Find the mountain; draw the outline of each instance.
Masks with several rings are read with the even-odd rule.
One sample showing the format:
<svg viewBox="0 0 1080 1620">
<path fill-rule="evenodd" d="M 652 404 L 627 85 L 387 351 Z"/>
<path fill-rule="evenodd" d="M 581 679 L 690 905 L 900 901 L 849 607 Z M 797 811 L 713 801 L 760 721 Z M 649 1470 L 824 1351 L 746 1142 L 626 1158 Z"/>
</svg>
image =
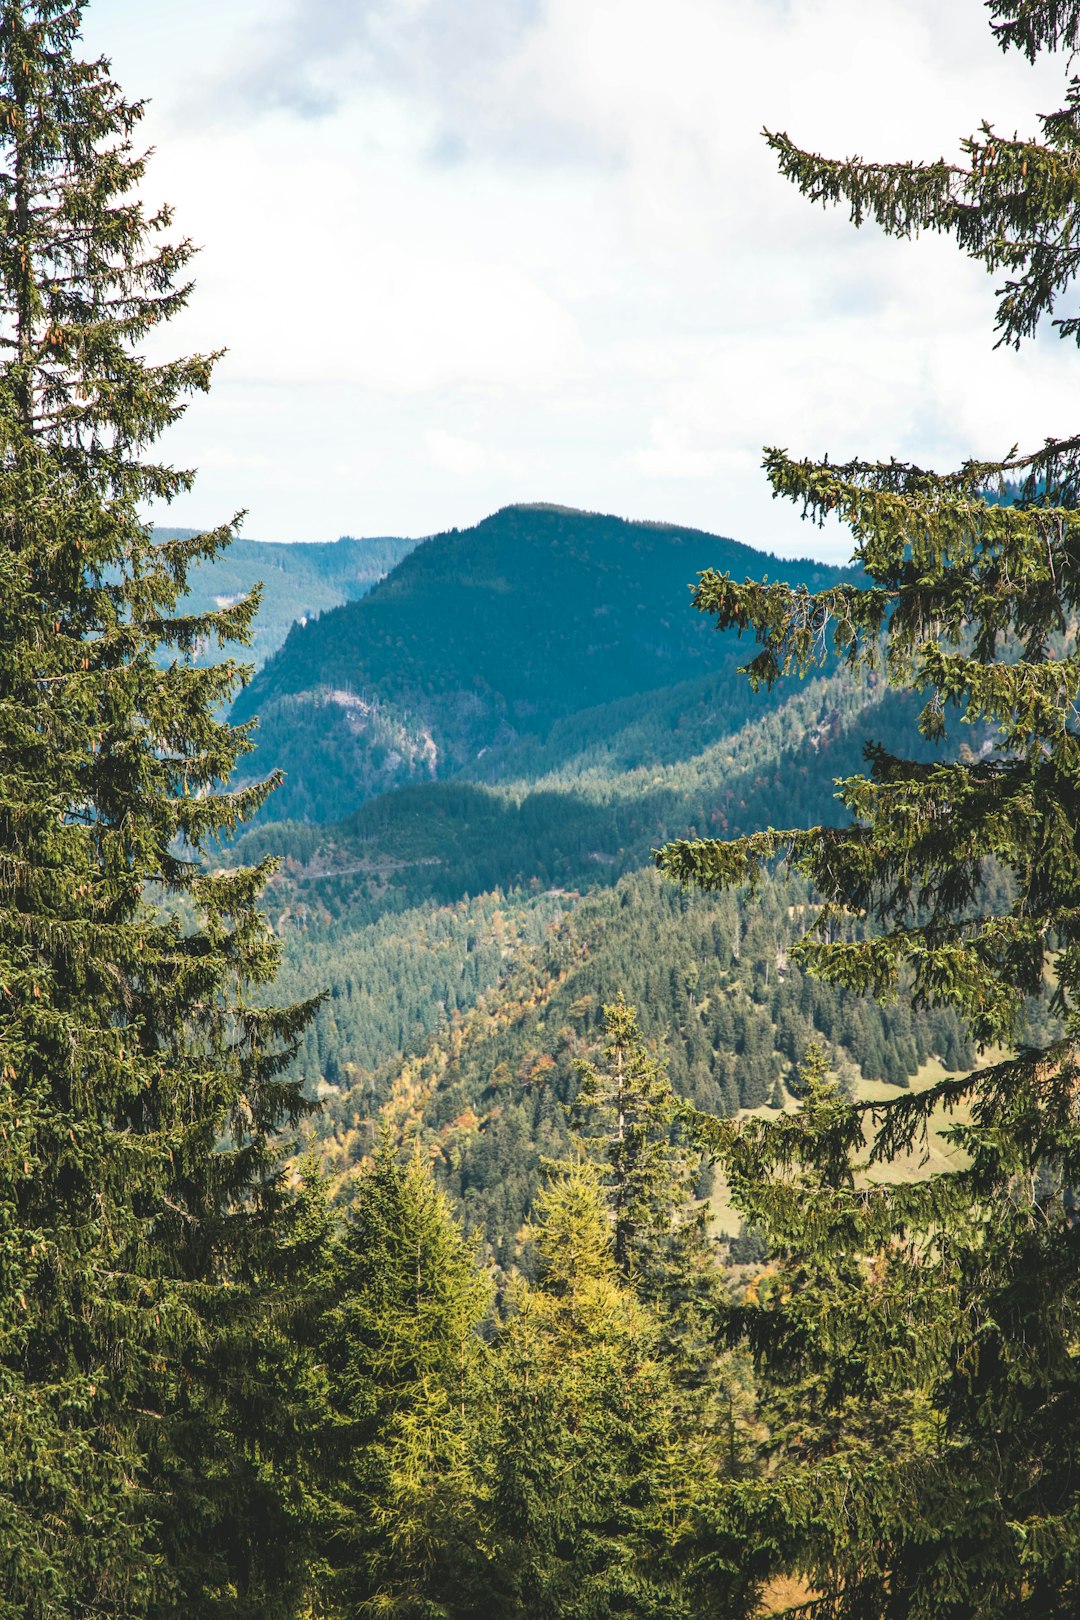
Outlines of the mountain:
<svg viewBox="0 0 1080 1620">
<path fill-rule="evenodd" d="M 258 668 L 283 645 L 291 626 L 366 595 L 418 542 L 413 539 L 386 537 L 360 539 L 344 537 L 331 543 L 274 543 L 237 539 L 219 557 L 192 568 L 184 610 L 200 613 L 236 600 L 261 582 L 262 598 L 251 648 L 228 649 Z M 157 527 L 155 534 L 161 540 L 190 535 L 199 531 Z M 209 656 L 220 657 L 216 647 Z"/>
<path fill-rule="evenodd" d="M 754 694 L 736 673 L 748 650 L 693 610 L 687 587 L 705 566 L 817 587 L 852 574 L 812 562 L 787 563 L 714 535 L 544 507 L 510 507 L 474 527 L 423 541 L 364 597 L 296 626 L 235 707 L 236 718 L 262 713 L 260 770 L 284 763 L 292 776 L 225 856 L 228 861 L 279 860 L 265 907 L 285 949 L 279 995 L 325 995 L 295 1063 L 310 1092 L 325 1101 L 313 1131 L 347 1198 L 351 1172 L 383 1123 L 399 1135 L 418 1131 L 451 1190 L 500 1256 L 513 1256 L 543 1155 L 564 1151 L 575 1058 L 598 1037 L 602 1004 L 623 991 L 641 1006 L 642 1027 L 667 1057 L 677 1090 L 721 1114 L 778 1100 L 810 1040 L 821 1039 L 850 1083 L 904 1084 L 928 1062 L 953 1071 L 972 1057 L 953 1016 L 916 1016 L 804 981 L 789 953 L 816 901 L 800 880 L 771 875 L 761 896 L 683 894 L 651 870 L 651 850 L 669 839 L 843 820 L 834 779 L 859 771 L 868 735 L 893 751 L 934 757 L 916 731 L 917 699 L 832 664 L 810 680 Z"/>
<path fill-rule="evenodd" d="M 259 748 L 246 767 L 253 776 L 281 766 L 289 775 L 269 814 L 323 822 L 337 820 L 374 795 L 405 784 L 463 775 L 495 780 L 552 768 L 613 732 L 624 732 L 665 691 L 671 711 L 699 706 L 707 688 L 709 712 L 727 708 L 722 729 L 733 730 L 749 712 L 744 684 L 731 680 L 745 653 L 733 636 L 719 637 L 690 606 L 689 589 L 707 566 L 757 578 L 765 574 L 817 589 L 848 574 L 813 561 L 786 562 L 719 536 L 659 523 L 641 523 L 551 506 L 509 506 L 469 529 L 448 531 L 419 544 L 365 596 L 298 625 L 234 706 L 234 719 L 260 718 Z"/>
<path fill-rule="evenodd" d="M 291 920 L 323 917 L 334 926 L 361 927 L 377 916 L 428 901 L 448 904 L 492 891 L 586 890 L 649 864 L 652 848 L 670 839 L 714 832 L 734 836 L 770 824 L 805 825 L 839 818 L 833 777 L 860 769 L 866 734 L 895 747 L 914 726 L 916 708 L 911 700 L 884 690 L 879 680 L 854 681 L 843 671 L 809 682 L 786 702 L 714 740 L 709 737 L 670 764 L 611 765 L 603 750 L 576 755 L 572 768 L 498 784 L 461 779 L 413 784 L 371 798 L 344 821 L 327 825 L 287 821 L 257 824 L 241 836 L 231 858 L 252 862 L 273 855 L 285 864 Z M 668 733 L 666 703 L 660 701 L 657 735 L 647 733 L 644 714 L 633 732 L 643 751 L 655 756 Z"/>
<path fill-rule="evenodd" d="M 381 1129 L 422 1145 L 468 1219 L 503 1264 L 519 1258 L 520 1231 L 540 1179 L 541 1162 L 569 1152 L 567 1107 L 577 1091 L 576 1062 L 601 1040 L 602 1006 L 622 992 L 640 1008 L 642 1029 L 666 1061 L 677 1092 L 718 1115 L 784 1104 L 809 1043 L 820 1042 L 843 1083 L 861 1094 L 967 1068 L 975 1057 L 955 1012 L 886 1005 L 803 976 L 791 950 L 816 910 L 816 898 L 797 874 L 769 873 L 758 895 L 685 893 L 651 869 L 650 848 L 671 836 L 842 821 L 834 780 L 860 769 L 866 736 L 933 758 L 933 747 L 916 736 L 918 699 L 837 671 L 811 682 L 764 718 L 665 767 L 613 768 L 605 755 L 581 756 L 576 771 L 503 784 L 450 781 L 414 785 L 378 796 L 336 826 L 284 822 L 251 828 L 230 853 L 245 862 L 276 855 L 282 865 L 267 890 L 268 910 L 285 947 L 279 993 L 296 998 L 324 994 L 295 1069 L 323 1105 L 313 1127 L 315 1144 L 348 1200 L 355 1172 Z M 1047 1028 L 1045 1007 L 1034 1006 L 1031 1030 Z"/>
<path fill-rule="evenodd" d="M 448 1185 L 501 1254 L 508 1255 L 536 1184 L 540 1157 L 567 1147 L 564 1105 L 573 1095 L 575 1055 L 598 1033 L 601 1006 L 622 991 L 641 1004 L 643 1026 L 665 1052 L 677 1090 L 718 1113 L 762 1105 L 788 1077 L 810 1039 L 823 1040 L 841 1073 L 903 1085 L 931 1055 L 952 1069 L 970 1057 L 954 1016 L 903 1018 L 862 998 L 805 983 L 789 960 L 812 901 L 801 881 L 770 883 L 754 905 L 739 895 L 685 895 L 650 869 L 650 849 L 669 837 L 841 820 L 833 778 L 859 770 L 867 734 L 895 748 L 915 729 L 917 702 L 839 671 L 813 681 L 765 716 L 669 765 L 615 769 L 603 752 L 578 757 L 573 770 L 503 784 L 451 781 L 417 784 L 378 796 L 335 826 L 286 822 L 253 827 L 229 853 L 233 860 L 279 859 L 266 906 L 285 947 L 279 992 L 293 998 L 326 994 L 296 1064 L 310 1091 L 325 1101 L 314 1128 L 325 1159 L 347 1178 L 382 1123 L 424 1136 Z"/>
</svg>

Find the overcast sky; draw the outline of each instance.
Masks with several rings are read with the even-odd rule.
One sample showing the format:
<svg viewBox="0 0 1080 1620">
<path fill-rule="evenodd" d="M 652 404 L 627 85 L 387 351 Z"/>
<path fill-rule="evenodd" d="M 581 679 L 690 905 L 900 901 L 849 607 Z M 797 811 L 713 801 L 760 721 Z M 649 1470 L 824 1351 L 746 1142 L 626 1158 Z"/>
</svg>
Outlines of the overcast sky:
<svg viewBox="0 0 1080 1620">
<path fill-rule="evenodd" d="M 167 352 L 228 346 L 211 396 L 196 401 L 166 444 L 170 459 L 200 467 L 199 483 L 166 520 L 195 527 L 247 506 L 253 538 L 323 540 L 346 534 L 423 534 L 471 523 L 510 501 L 539 500 L 691 524 L 788 553 L 846 554 L 845 535 L 802 526 L 794 510 L 773 502 L 759 466 L 765 443 L 808 454 L 899 456 L 942 467 L 1072 431 L 1080 355 L 1048 333 L 1016 355 L 993 347 L 993 284 L 942 240 L 897 244 L 807 204 L 778 174 L 759 134 L 764 124 L 831 155 L 951 157 L 984 116 L 1009 133 L 1059 104 L 1067 63 L 1050 57 L 1036 68 L 994 47 L 979 0 L 93 0 L 85 14 L 86 45 L 109 56 L 127 93 L 151 98 L 146 138 L 157 147 L 147 191 L 176 205 L 177 229 L 202 244 L 192 309 L 168 333 Z"/>
</svg>

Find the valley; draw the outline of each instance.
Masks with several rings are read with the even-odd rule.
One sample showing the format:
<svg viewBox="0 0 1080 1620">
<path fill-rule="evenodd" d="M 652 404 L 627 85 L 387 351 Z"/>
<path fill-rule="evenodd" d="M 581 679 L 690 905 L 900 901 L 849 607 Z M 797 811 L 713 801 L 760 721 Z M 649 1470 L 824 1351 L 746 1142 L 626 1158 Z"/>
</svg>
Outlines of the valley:
<svg viewBox="0 0 1080 1620">
<path fill-rule="evenodd" d="M 891 1009 L 804 978 L 790 953 L 813 903 L 803 879 L 779 869 L 751 908 L 734 896 L 681 892 L 653 871 L 652 852 L 673 837 L 737 836 L 771 825 L 805 826 L 842 820 L 833 779 L 859 771 L 867 737 L 901 750 L 914 732 L 914 700 L 826 663 L 799 688 L 752 694 L 738 671 L 748 647 L 715 632 L 689 604 L 695 569 L 724 564 L 775 577 L 778 560 L 716 537 L 545 508 L 511 508 L 471 530 L 424 541 L 364 597 L 294 627 L 236 705 L 238 719 L 260 712 L 259 770 L 286 769 L 286 782 L 228 853 L 230 862 L 279 861 L 264 903 L 285 951 L 279 990 L 293 998 L 326 993 L 295 1063 L 320 1107 L 311 1131 L 342 1198 L 383 1124 L 425 1143 L 444 1181 L 497 1257 L 515 1264 L 542 1158 L 565 1150 L 577 1059 L 595 1048 L 605 1003 L 625 993 L 682 1097 L 717 1115 L 787 1104 L 786 1084 L 811 1041 L 822 1040 L 846 1089 L 905 1086 L 931 1062 L 970 1068 L 974 1053 L 955 1015 Z M 791 581 L 815 587 L 852 576 L 810 562 L 788 567 Z M 608 661 L 592 657 L 597 603 Z M 409 754 L 402 732 L 429 738 L 427 755 Z M 392 713 L 400 728 L 395 749 L 384 738 Z"/>
</svg>

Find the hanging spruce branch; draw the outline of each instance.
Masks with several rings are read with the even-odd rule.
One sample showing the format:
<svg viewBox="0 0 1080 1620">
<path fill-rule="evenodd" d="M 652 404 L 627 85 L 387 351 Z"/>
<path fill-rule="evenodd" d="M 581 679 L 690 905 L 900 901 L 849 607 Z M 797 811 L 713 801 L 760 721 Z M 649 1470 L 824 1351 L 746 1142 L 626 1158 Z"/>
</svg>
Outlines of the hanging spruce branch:
<svg viewBox="0 0 1080 1620">
<path fill-rule="evenodd" d="M 987 0 L 987 8 L 993 18 L 992 29 L 1002 49 L 1019 48 L 1033 63 L 1040 51 L 1064 48 L 1074 52 L 1080 45 L 1080 7 L 1075 0 Z"/>
</svg>

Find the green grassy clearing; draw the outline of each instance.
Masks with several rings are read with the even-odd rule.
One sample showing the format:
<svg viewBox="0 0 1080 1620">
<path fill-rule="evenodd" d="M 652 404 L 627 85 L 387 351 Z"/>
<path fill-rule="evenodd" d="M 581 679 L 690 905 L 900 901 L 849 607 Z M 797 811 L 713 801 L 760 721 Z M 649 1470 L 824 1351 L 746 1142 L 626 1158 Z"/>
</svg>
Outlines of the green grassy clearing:
<svg viewBox="0 0 1080 1620">
<path fill-rule="evenodd" d="M 887 1164 L 877 1165 L 859 1179 L 867 1184 L 902 1184 L 953 1171 L 964 1164 L 964 1154 L 947 1139 L 946 1134 L 952 1126 L 970 1121 L 970 1108 L 965 1104 L 948 1111 L 939 1106 L 932 1114 L 925 1144 Z M 727 1180 L 718 1172 L 710 1204 L 710 1219 L 716 1234 L 733 1234 L 738 1231 L 741 1218 L 731 1201 Z M 905 1088 L 861 1078 L 854 1085 L 855 1100 L 885 1103 L 905 1095 Z M 944 1079 L 959 1078 L 945 1069 L 937 1058 L 931 1058 L 912 1076 L 908 1091 L 922 1091 Z M 738 1117 L 775 1118 L 776 1110 L 763 1107 L 744 1111 Z M 1003 1060 L 1006 1053 L 989 1050 L 981 1059 L 984 1065 Z M 785 1111 L 793 1111 L 797 1105 L 788 1097 Z"/>
</svg>

